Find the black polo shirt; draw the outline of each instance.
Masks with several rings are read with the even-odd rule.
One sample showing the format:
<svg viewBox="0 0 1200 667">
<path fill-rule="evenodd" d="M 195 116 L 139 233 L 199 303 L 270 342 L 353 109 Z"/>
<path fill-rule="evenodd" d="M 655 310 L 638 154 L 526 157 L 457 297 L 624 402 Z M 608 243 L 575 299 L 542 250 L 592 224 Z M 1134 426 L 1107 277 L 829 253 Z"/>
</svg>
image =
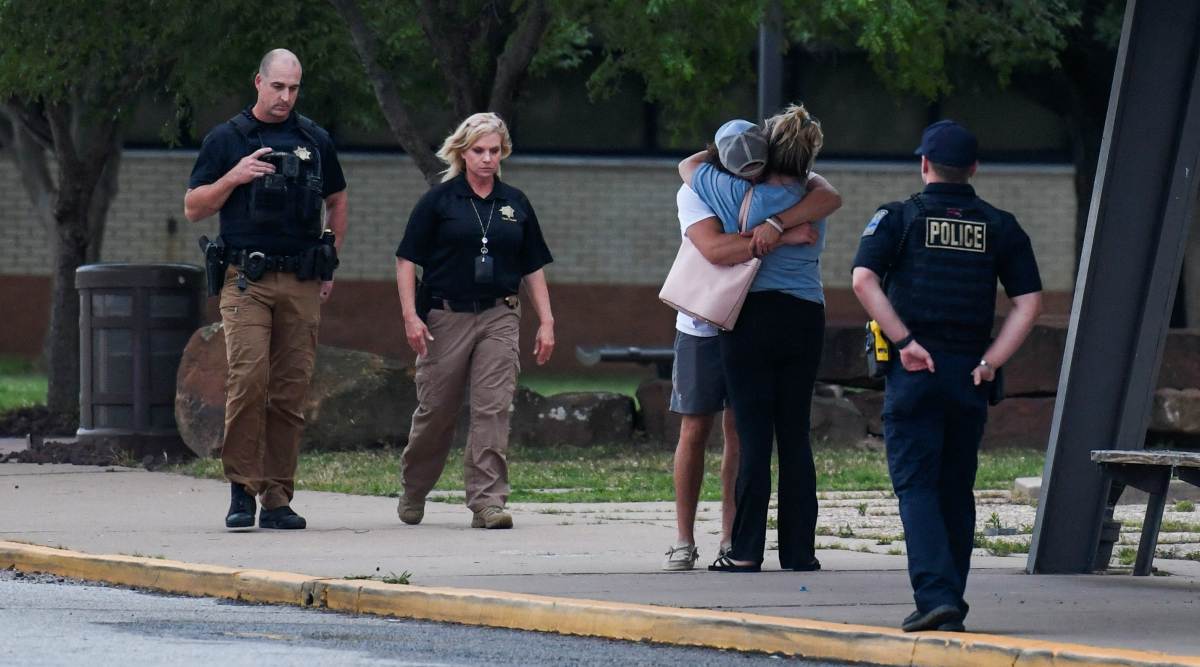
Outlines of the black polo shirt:
<svg viewBox="0 0 1200 667">
<path fill-rule="evenodd" d="M 247 140 L 228 120 L 213 128 L 204 139 L 189 180 L 189 189 L 211 184 L 221 178 L 243 158 L 263 146 L 291 154 L 299 145 L 311 149 L 312 142 L 299 131 L 295 111 L 284 122 L 268 123 L 257 120 L 248 108 L 240 112 L 256 123 Z M 269 254 L 292 255 L 302 251 L 315 244 L 318 240 L 305 240 L 255 232 L 250 220 L 250 183 L 235 188 L 220 210 L 221 235 L 226 244 L 232 247 L 259 250 Z M 332 139 L 323 128 L 314 126 L 311 131 L 320 155 L 322 176 L 322 196 L 326 197 L 346 189 L 346 183 Z"/>
<path fill-rule="evenodd" d="M 397 257 L 409 260 L 423 268 L 423 279 L 436 297 L 459 300 L 498 298 L 517 293 L 522 278 L 553 261 L 532 205 L 521 191 L 502 182 L 496 177 L 492 191 L 487 198 L 480 198 L 461 175 L 435 186 L 422 196 L 412 211 L 402 240 L 396 252 Z M 482 229 L 487 230 L 489 256 L 494 260 L 494 276 L 491 284 L 476 284 L 474 262 L 480 255 Z"/>
</svg>

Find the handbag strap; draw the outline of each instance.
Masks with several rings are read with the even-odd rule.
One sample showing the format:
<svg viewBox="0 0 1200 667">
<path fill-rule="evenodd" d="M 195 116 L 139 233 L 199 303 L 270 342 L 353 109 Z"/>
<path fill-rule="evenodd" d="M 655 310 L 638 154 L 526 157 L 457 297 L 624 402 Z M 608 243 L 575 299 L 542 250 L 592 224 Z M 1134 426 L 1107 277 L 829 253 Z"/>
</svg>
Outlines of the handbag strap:
<svg viewBox="0 0 1200 667">
<path fill-rule="evenodd" d="M 739 212 L 738 227 L 739 233 L 743 233 L 746 231 L 748 222 L 748 215 L 751 203 L 754 187 L 752 183 L 744 195 Z"/>
</svg>

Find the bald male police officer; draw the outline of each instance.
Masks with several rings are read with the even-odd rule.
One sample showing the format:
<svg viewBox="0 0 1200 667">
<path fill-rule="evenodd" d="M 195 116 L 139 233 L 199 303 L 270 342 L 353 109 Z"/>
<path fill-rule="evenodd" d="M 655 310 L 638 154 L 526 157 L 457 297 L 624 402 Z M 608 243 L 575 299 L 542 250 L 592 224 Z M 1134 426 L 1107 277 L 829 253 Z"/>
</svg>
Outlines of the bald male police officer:
<svg viewBox="0 0 1200 667">
<path fill-rule="evenodd" d="M 926 128 L 918 150 L 925 189 L 907 200 L 881 206 L 864 229 L 854 262 L 853 287 L 860 302 L 893 343 L 892 365 L 887 370 L 883 416 L 888 464 L 905 531 L 909 573 L 917 609 L 900 625 L 904 631 L 962 630 L 968 607 L 964 597 L 975 528 L 973 486 L 977 465 L 977 454 L 987 415 L 988 391 L 997 371 L 1023 343 L 1041 309 L 1041 282 L 1029 238 L 1012 215 L 981 200 L 968 182 L 977 167 L 977 141 L 967 129 L 946 119 Z M 997 278 L 1014 305 L 994 341 L 992 340 Z"/>
<path fill-rule="evenodd" d="M 321 127 L 293 111 L 299 92 L 302 70 L 296 55 L 282 48 L 265 54 L 254 79 L 257 102 L 209 132 L 204 140 L 192 172 L 184 202 L 186 218 L 195 222 L 219 212 L 222 245 L 211 244 L 206 252 L 210 274 L 210 294 L 220 293 L 220 309 L 227 349 L 226 410 L 222 454 L 225 475 L 231 482 L 231 504 L 225 520 L 227 528 L 248 528 L 254 525 L 255 495 L 261 497 L 260 528 L 304 529 L 307 521 L 291 509 L 300 437 L 304 423 L 302 408 L 314 366 L 320 306 L 331 294 L 337 247 L 343 242 L 347 221 L 346 183 L 331 138 Z"/>
</svg>

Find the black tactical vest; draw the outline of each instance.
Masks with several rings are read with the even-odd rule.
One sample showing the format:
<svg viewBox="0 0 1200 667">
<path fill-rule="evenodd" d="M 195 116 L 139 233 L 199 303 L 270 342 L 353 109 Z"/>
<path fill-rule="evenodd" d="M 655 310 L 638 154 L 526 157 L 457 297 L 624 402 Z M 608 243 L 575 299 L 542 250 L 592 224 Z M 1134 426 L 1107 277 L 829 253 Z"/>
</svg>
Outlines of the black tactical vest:
<svg viewBox="0 0 1200 667">
<path fill-rule="evenodd" d="M 223 233 L 269 234 L 305 240 L 320 239 L 323 225 L 321 210 L 323 204 L 321 158 L 316 137 L 318 128 L 314 122 L 296 113 L 296 130 L 312 147 L 302 146 L 291 152 L 274 151 L 258 158 L 275 166 L 275 173 L 257 178 L 249 184 L 250 192 L 247 215 L 240 221 L 231 225 Z M 261 147 L 261 138 L 251 139 L 257 133 L 258 123 L 243 113 L 239 113 L 228 121 L 252 148 L 256 142 Z"/>
<path fill-rule="evenodd" d="M 903 205 L 904 222 L 907 233 L 902 249 L 888 274 L 887 294 L 890 302 L 917 339 L 928 348 L 980 354 L 989 342 L 994 319 L 1001 218 L 994 209 L 978 197 L 951 197 L 917 194 Z"/>
</svg>

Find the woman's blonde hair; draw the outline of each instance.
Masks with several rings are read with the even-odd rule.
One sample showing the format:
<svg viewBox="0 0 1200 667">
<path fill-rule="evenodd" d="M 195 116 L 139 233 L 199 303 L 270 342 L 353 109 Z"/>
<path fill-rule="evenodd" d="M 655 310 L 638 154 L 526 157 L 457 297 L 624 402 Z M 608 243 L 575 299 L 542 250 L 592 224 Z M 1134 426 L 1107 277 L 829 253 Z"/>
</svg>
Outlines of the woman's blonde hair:
<svg viewBox="0 0 1200 667">
<path fill-rule="evenodd" d="M 767 172 L 806 179 L 811 171 L 816 157 L 823 145 L 823 134 L 820 122 L 810 114 L 803 104 L 791 104 L 782 112 L 765 120 L 764 124 L 769 140 Z"/>
<path fill-rule="evenodd" d="M 465 160 L 462 154 L 486 134 L 497 133 L 501 140 L 501 161 L 512 153 L 512 142 L 507 126 L 499 116 L 490 112 L 472 114 L 462 122 L 453 133 L 446 138 L 435 155 L 449 167 L 443 172 L 442 182 L 449 181 L 465 171 Z M 497 176 L 501 166 L 497 165 Z"/>
</svg>

